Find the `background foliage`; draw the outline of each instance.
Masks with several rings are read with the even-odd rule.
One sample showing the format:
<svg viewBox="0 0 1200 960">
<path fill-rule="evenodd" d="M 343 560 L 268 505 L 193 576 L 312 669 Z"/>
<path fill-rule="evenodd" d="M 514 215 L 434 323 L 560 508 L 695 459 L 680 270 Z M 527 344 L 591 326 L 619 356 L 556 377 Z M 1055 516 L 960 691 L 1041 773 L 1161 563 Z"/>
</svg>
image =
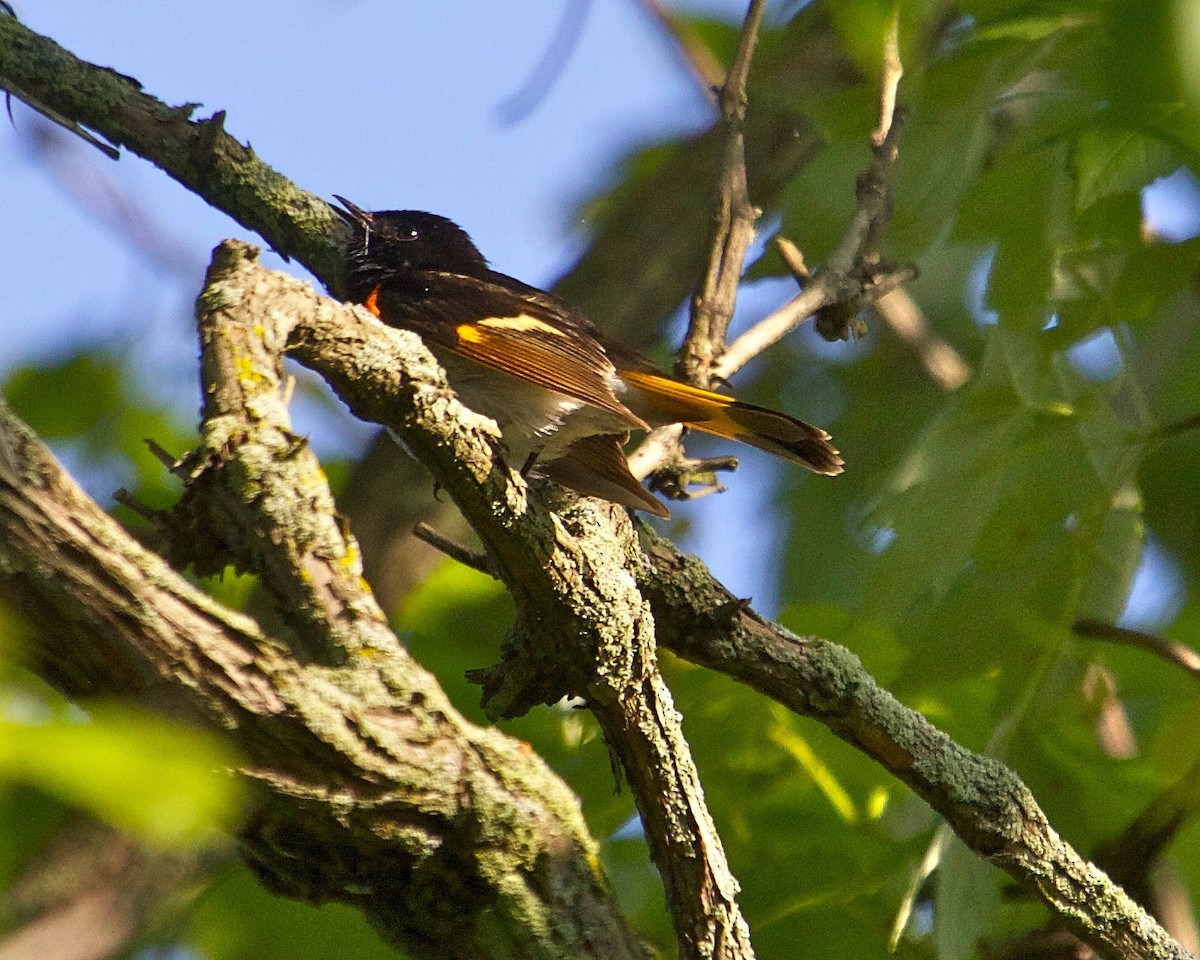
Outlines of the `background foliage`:
<svg viewBox="0 0 1200 960">
<path fill-rule="evenodd" d="M 999 756 L 1026 780 L 1058 829 L 1081 853 L 1094 854 L 1197 763 L 1199 691 L 1193 674 L 1146 651 L 1084 636 L 1073 628 L 1081 618 L 1153 631 L 1172 642 L 1194 644 L 1200 571 L 1200 348 L 1197 283 L 1200 147 L 1198 19 L 1189 3 L 1082 0 L 900 3 L 906 122 L 886 256 L 922 269 L 909 289 L 931 333 L 963 357 L 971 377 L 957 390 L 941 385 L 917 353 L 876 317 L 863 341 L 830 347 L 805 328 L 763 357 L 739 382 L 740 392 L 830 427 L 849 465 L 837 482 L 757 463 L 728 482 L 768 488 L 769 524 L 782 533 L 764 585 L 786 627 L 847 643 L 882 683 L 966 746 Z M 1007 879 L 951 841 L 925 884 L 917 871 L 938 830 L 928 809 L 857 752 L 746 689 L 690 665 L 670 662 L 669 675 L 762 957 L 883 955 L 900 912 L 915 907 L 897 954 L 966 959 L 1042 924 L 1041 909 L 1006 895 Z M 218 747 L 139 712 L 63 702 L 12 664 L 0 678 L 0 829 L 0 889 L 21 892 L 19 877 L 66 821 L 85 812 L 171 850 L 207 849 L 208 864 L 187 890 L 165 902 L 132 952 L 185 947 L 201 958 L 373 957 L 387 954 L 352 911 L 303 907 L 265 894 L 213 836 L 237 807 Z M 891 4 L 858 0 L 780 5 L 751 74 L 751 188 L 765 234 L 785 233 L 817 268 L 846 228 L 876 115 L 879 51 Z M 125 486 L 151 506 L 171 502 L 170 479 L 140 444 L 145 436 L 176 452 L 189 446 L 191 410 L 164 410 L 125 347 L 90 340 L 55 361 L 11 369 L 3 394 L 96 490 Z M 660 213 L 673 208 L 680 224 L 704 224 L 709 185 L 679 171 L 709 169 L 712 144 L 701 138 L 651 143 L 623 161 L 610 190 L 585 205 L 598 239 L 564 286 L 602 324 L 634 336 L 621 297 L 640 282 L 673 294 L 654 317 L 662 356 L 675 306 L 695 277 L 687 242 Z M 505 726 L 549 759 L 579 793 L 617 891 L 641 928 L 667 951 L 673 943 L 659 885 L 590 717 L 568 708 L 542 710 Z M 396 604 L 396 624 L 466 712 L 481 719 L 465 670 L 492 662 L 511 611 L 495 584 L 447 561 Z M 1192 797 L 1159 877 L 1187 898 L 1200 894 L 1200 833 L 1189 823 L 1200 797 Z M 751 269 L 750 309 L 759 311 L 791 294 L 783 263 L 768 246 Z M 718 62 L 730 57 L 736 26 L 678 14 L 676 27 Z M 643 262 L 622 259 L 614 235 L 661 232 L 663 247 Z M 251 585 L 232 579 L 211 584 L 223 600 L 241 602 Z M 23 625 L 4 619 L 4 654 L 18 654 Z M 685 514 L 720 527 L 720 498 Z M 775 147 L 783 130 L 813 146 L 793 154 Z M 21 923 L 21 897 L 8 896 L 8 924 Z M 354 475 L 353 457 L 331 464 L 334 477 Z"/>
</svg>

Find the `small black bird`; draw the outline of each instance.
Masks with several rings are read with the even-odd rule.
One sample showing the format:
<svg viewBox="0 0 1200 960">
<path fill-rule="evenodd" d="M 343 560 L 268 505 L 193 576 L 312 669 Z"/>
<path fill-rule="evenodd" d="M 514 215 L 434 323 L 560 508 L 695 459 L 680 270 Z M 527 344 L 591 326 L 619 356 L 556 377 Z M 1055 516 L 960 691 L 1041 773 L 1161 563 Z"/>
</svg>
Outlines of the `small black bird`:
<svg viewBox="0 0 1200 960">
<path fill-rule="evenodd" d="M 685 384 L 659 371 L 637 353 L 605 338 L 588 319 L 557 297 L 491 269 L 467 234 L 447 218 L 419 211 L 365 211 L 337 196 L 344 209 L 337 211 L 353 230 L 346 263 L 346 286 L 351 300 L 364 306 L 385 324 L 417 333 L 443 366 L 451 385 L 468 407 L 497 421 L 511 459 L 585 495 L 594 496 L 665 517 L 669 511 L 631 475 L 622 445 L 631 430 L 644 430 L 675 423 L 747 443 L 827 476 L 842 473 L 843 462 L 824 430 L 787 415 Z"/>
</svg>

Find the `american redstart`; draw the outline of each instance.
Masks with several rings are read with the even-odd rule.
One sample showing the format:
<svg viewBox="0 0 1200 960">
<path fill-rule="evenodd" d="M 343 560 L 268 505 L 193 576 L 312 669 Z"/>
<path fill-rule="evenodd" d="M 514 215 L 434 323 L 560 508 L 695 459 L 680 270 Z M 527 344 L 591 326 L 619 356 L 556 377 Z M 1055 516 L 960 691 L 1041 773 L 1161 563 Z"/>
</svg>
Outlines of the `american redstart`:
<svg viewBox="0 0 1200 960">
<path fill-rule="evenodd" d="M 497 421 L 511 461 L 582 493 L 666 517 L 670 512 L 632 476 L 622 446 L 631 431 L 678 423 L 755 446 L 826 476 L 842 473 L 843 462 L 824 430 L 787 415 L 681 382 L 661 372 L 637 353 L 605 338 L 586 317 L 553 295 L 491 269 L 468 235 L 448 218 L 419 211 L 365 211 L 337 196 L 344 209 L 337 211 L 353 230 L 346 261 L 347 294 L 386 324 L 416 332 L 445 369 L 448 380 L 466 406 Z"/>
</svg>

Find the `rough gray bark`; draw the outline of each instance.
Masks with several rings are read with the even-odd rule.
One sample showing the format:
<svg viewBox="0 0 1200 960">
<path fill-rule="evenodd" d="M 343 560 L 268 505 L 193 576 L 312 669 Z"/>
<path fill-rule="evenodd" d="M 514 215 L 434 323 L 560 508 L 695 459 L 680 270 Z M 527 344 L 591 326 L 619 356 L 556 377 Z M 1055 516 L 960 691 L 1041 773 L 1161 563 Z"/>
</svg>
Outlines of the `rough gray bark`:
<svg viewBox="0 0 1200 960">
<path fill-rule="evenodd" d="M 325 482 L 302 442 L 265 422 L 231 431 L 213 456 L 234 462 L 236 445 L 276 476 L 271 496 L 314 518 L 326 536 L 312 537 L 299 521 L 288 534 L 275 528 L 274 545 L 296 552 L 297 570 L 314 584 L 312 600 L 291 623 L 298 633 L 328 615 L 341 646 L 315 645 L 324 656 L 303 663 L 246 617 L 220 607 L 132 538 L 75 485 L 27 428 L 0 407 L 0 596 L 38 625 L 30 655 L 36 668 L 73 696 L 130 695 L 166 683 L 195 718 L 228 731 L 246 760 L 242 772 L 257 786 L 252 816 L 243 833 L 244 854 L 267 884 L 286 894 L 313 902 L 337 900 L 357 905 L 391 942 L 417 956 L 494 958 L 499 943 L 523 957 L 644 957 L 647 951 L 625 925 L 611 897 L 575 797 L 522 743 L 462 720 L 433 679 L 404 653 L 362 586 L 353 603 L 343 603 L 346 580 L 358 575 L 352 539 L 327 536 L 336 516 L 321 509 Z M 256 476 L 240 474 L 247 487 L 222 489 L 231 507 L 253 509 L 262 492 Z"/>
</svg>

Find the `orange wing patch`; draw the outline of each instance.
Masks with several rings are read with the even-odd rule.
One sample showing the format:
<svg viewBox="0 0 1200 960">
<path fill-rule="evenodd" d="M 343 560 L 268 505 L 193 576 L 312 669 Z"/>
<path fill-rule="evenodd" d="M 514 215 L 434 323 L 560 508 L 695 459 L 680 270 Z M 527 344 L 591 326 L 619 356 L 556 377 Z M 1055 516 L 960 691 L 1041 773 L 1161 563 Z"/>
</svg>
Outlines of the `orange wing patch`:
<svg viewBox="0 0 1200 960">
<path fill-rule="evenodd" d="M 631 384 L 658 396 L 665 396 L 682 403 L 704 407 L 714 405 L 719 408 L 729 406 L 737 402 L 734 398 L 686 384 L 661 374 L 640 371 L 622 370 L 618 372 L 622 379 Z"/>
<path fill-rule="evenodd" d="M 479 330 L 477 324 L 471 323 L 465 323 L 457 326 L 455 330 L 456 336 L 460 342 L 479 344 L 483 342 L 484 336 Z"/>
<path fill-rule="evenodd" d="M 746 443 L 802 465 L 818 473 L 835 476 L 843 471 L 843 462 L 837 450 L 831 446 L 829 434 L 820 428 L 783 413 L 738 401 L 731 397 L 684 384 L 662 375 L 643 371 L 621 370 L 618 375 L 642 396 L 629 398 L 630 406 L 653 424 L 680 422 L 704 431 Z"/>
<path fill-rule="evenodd" d="M 635 392 L 635 396 L 627 397 L 626 402 L 655 426 L 667 423 L 681 423 L 698 426 L 719 423 L 726 424 L 731 432 L 724 435 L 735 435 L 736 426 L 727 416 L 727 409 L 738 402 L 731 397 L 688 385 L 656 372 L 627 370 L 623 369 L 617 373 Z M 644 401 L 640 405 L 635 398 L 639 392 Z"/>
</svg>

